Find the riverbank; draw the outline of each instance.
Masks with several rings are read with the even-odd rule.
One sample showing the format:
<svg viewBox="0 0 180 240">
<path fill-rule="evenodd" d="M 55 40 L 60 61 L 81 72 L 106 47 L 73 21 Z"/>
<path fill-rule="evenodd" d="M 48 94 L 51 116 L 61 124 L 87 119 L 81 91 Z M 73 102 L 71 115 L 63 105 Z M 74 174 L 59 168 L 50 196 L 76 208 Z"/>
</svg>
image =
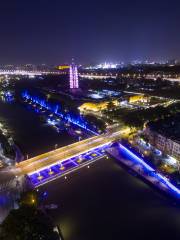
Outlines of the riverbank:
<svg viewBox="0 0 180 240">
<path fill-rule="evenodd" d="M 158 188 L 157 189 L 162 191 L 162 193 L 165 193 L 171 196 L 178 201 L 180 198 L 180 190 L 175 186 L 164 176 L 159 173 L 145 162 L 145 161 L 138 156 L 128 147 L 121 144 L 122 143 L 117 143 L 117 146 L 112 147 L 107 150 L 108 153 L 113 157 L 132 170 L 143 179 L 154 187 Z"/>
<path fill-rule="evenodd" d="M 9 132 L 8 134 L 8 130 L 0 123 L 0 142 L 4 151 L 4 154 L 8 157 L 14 158 L 15 154 L 13 150 L 13 148 L 10 142 L 11 142 L 11 137 Z"/>
</svg>

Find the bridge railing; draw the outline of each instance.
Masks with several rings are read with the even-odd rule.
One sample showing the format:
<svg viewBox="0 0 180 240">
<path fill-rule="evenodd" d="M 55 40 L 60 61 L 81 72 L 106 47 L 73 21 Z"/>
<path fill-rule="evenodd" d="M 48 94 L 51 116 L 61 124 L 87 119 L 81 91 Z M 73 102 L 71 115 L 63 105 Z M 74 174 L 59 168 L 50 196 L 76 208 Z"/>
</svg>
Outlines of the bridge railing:
<svg viewBox="0 0 180 240">
<path fill-rule="evenodd" d="M 90 138 L 71 144 L 70 145 L 59 148 L 53 150 L 42 154 L 29 159 L 23 161 L 16 164 L 17 167 L 22 167 L 26 165 L 39 159 L 40 158 L 45 158 L 51 155 L 55 155 L 54 154 L 62 152 L 68 148 L 73 148 L 79 145 L 84 144 L 90 141 L 94 141 L 94 140 L 99 138 L 99 136 L 95 136 Z"/>
</svg>

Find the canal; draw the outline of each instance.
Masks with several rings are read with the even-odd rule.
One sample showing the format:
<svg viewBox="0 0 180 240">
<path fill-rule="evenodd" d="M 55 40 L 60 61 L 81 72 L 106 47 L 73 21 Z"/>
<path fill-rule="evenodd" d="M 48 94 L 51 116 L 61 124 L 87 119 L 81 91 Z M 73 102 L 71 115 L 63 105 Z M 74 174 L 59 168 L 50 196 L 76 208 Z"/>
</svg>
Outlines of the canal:
<svg viewBox="0 0 180 240">
<path fill-rule="evenodd" d="M 77 136 L 71 135 L 65 130 L 60 131 L 62 132 L 57 132 L 57 130 L 51 126 L 47 125 L 45 122 L 41 121 L 40 116 L 34 112 L 24 105 L 16 102 L 6 102 L 0 101 L 0 122 L 7 130 L 13 138 L 25 157 L 31 157 L 48 151 L 54 149 L 56 144 L 56 147 L 60 147 L 77 141 Z"/>
<path fill-rule="evenodd" d="M 60 178 L 41 187 L 39 192 L 46 193 L 44 205 L 55 204 L 59 208 L 49 210 L 49 213 L 52 218 L 61 228 L 65 240 L 95 240 L 101 239 L 105 240 L 128 239 L 180 239 L 180 209 L 173 202 L 150 187 L 139 179 L 131 175 L 128 171 L 123 168 L 113 159 L 102 159 L 91 165 L 90 168 L 85 167 L 67 176 L 67 179 Z"/>
</svg>

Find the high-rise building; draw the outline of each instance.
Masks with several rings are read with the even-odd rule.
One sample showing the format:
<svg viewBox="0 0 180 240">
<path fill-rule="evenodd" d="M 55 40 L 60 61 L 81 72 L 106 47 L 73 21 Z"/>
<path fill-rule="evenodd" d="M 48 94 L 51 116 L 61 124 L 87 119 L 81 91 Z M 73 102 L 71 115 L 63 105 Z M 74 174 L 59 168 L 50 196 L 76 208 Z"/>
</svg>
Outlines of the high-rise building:
<svg viewBox="0 0 180 240">
<path fill-rule="evenodd" d="M 69 77 L 70 85 L 70 89 L 78 89 L 79 87 L 78 75 L 78 71 L 77 67 L 73 62 L 70 66 L 69 71 Z"/>
</svg>

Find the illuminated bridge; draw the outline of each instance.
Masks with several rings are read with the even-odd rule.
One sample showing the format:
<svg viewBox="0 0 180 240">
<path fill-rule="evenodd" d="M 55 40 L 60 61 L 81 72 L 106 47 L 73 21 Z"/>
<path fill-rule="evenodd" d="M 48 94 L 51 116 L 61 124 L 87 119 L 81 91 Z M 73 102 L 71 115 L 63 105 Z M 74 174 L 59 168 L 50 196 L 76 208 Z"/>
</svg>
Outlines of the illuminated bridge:
<svg viewBox="0 0 180 240">
<path fill-rule="evenodd" d="M 35 188 L 53 180 L 59 177 L 65 176 L 67 178 L 66 174 L 81 168 L 94 162 L 102 158 L 107 157 L 106 152 L 118 160 L 124 165 L 133 170 L 134 173 L 137 173 L 137 176 L 141 176 L 141 178 L 153 185 L 160 190 L 175 198 L 179 200 L 180 198 L 180 189 L 171 183 L 168 179 L 146 163 L 146 161 L 127 146 L 123 146 L 120 142 L 117 147 L 112 145 L 113 142 L 117 142 L 121 138 L 123 134 L 128 134 L 130 130 L 128 128 L 123 130 L 104 134 L 87 139 L 55 150 L 50 152 L 45 153 L 36 157 L 32 158 L 17 164 L 16 169 L 16 174 L 19 176 L 26 174 L 31 183 Z"/>
<path fill-rule="evenodd" d="M 27 160 L 21 162 L 16 165 L 16 174 L 20 176 L 25 174 L 28 175 L 35 187 L 36 186 L 43 184 L 57 177 L 62 175 L 68 171 L 72 171 L 73 170 L 81 167 L 102 157 L 104 157 L 105 153 L 105 149 L 111 145 L 111 143 L 120 139 L 122 135 L 128 133 L 130 129 L 125 129 L 120 131 L 108 133 L 93 137 L 58 149 L 48 152 Z"/>
</svg>

